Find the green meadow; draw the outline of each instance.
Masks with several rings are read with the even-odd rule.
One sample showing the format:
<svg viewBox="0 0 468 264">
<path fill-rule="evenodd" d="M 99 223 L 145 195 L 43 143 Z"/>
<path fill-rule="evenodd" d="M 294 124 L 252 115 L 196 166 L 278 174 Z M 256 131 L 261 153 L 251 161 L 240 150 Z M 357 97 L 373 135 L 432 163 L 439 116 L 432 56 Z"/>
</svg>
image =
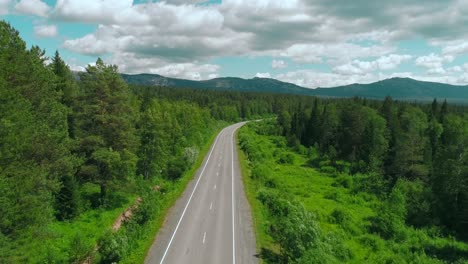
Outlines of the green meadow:
<svg viewBox="0 0 468 264">
<path fill-rule="evenodd" d="M 250 123 L 242 128 L 239 133 L 239 145 L 241 150 L 241 162 L 247 195 L 252 207 L 258 249 L 262 263 L 468 263 L 468 245 L 444 234 L 444 230 L 438 227 L 419 229 L 406 225 L 398 214 L 403 204 L 397 202 L 397 195 L 386 195 L 373 191 L 381 186 L 378 177 L 360 174 L 350 175 L 346 162 L 338 161 L 342 172 L 331 166 L 329 161 L 319 157 L 314 148 L 297 147 L 293 148 L 288 147 L 285 137 L 275 135 L 276 123 L 273 119 L 269 121 Z"/>
</svg>

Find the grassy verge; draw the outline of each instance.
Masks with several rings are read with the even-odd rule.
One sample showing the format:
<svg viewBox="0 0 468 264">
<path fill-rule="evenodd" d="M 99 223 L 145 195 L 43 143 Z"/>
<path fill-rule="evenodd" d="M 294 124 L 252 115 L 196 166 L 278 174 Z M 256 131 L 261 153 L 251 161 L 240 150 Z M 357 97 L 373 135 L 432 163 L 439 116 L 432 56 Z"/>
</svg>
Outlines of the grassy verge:
<svg viewBox="0 0 468 264">
<path fill-rule="evenodd" d="M 268 233 L 268 220 L 267 213 L 257 198 L 257 193 L 262 184 L 257 183 L 251 176 L 251 171 L 250 167 L 249 162 L 244 152 L 239 146 L 239 144 L 237 144 L 241 169 L 241 173 L 246 195 L 252 211 L 252 218 L 256 240 L 256 251 L 257 253 L 261 252 L 262 248 L 274 248 L 275 246 L 274 241 Z M 262 259 L 260 259 L 260 263 L 264 263 Z"/>
<path fill-rule="evenodd" d="M 201 150 L 196 161 L 187 172 L 186 171 L 180 179 L 173 183 L 169 183 L 167 191 L 160 202 L 159 214 L 157 215 L 155 219 L 150 220 L 146 226 L 144 235 L 141 238 L 139 242 L 139 247 L 133 250 L 131 254 L 123 259 L 121 263 L 143 263 L 148 252 L 158 232 L 162 225 L 169 210 L 175 203 L 185 190 L 189 182 L 192 180 L 195 173 L 201 165 L 205 157 L 209 151 L 217 136 L 225 125 L 224 122 L 211 137 L 207 143 Z"/>
</svg>

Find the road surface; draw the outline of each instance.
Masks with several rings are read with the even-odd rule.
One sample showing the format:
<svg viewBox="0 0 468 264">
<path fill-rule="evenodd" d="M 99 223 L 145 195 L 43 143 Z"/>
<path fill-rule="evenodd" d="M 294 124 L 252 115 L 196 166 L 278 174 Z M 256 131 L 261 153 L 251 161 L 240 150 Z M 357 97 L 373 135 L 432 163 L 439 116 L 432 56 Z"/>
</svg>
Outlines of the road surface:
<svg viewBox="0 0 468 264">
<path fill-rule="evenodd" d="M 242 183 L 235 139 L 235 131 L 245 123 L 239 123 L 223 129 L 217 137 L 203 163 L 181 197 L 170 211 L 146 258 L 145 263 L 166 264 L 222 264 L 233 263 L 244 264 L 257 263 L 255 248 L 255 237 L 252 224 L 250 207 L 246 198 Z"/>
</svg>

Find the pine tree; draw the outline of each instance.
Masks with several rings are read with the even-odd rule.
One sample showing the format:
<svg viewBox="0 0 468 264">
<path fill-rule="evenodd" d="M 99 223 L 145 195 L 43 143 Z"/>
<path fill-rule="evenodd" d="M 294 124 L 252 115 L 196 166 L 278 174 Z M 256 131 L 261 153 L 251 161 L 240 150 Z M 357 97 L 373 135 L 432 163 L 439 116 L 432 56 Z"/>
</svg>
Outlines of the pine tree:
<svg viewBox="0 0 468 264">
<path fill-rule="evenodd" d="M 136 145 L 134 122 L 134 115 L 130 100 L 131 99 L 128 87 L 124 82 L 118 72 L 117 66 L 104 64 L 102 60 L 98 59 L 95 66 L 90 66 L 80 76 L 83 93 L 77 108 L 77 136 L 80 142 L 80 153 L 84 156 L 85 163 L 80 170 L 80 176 L 86 180 L 90 180 L 100 185 L 101 189 L 101 201 L 105 200 L 109 183 L 115 180 L 123 180 L 134 175 L 136 168 L 136 158 L 133 153 Z"/>
</svg>

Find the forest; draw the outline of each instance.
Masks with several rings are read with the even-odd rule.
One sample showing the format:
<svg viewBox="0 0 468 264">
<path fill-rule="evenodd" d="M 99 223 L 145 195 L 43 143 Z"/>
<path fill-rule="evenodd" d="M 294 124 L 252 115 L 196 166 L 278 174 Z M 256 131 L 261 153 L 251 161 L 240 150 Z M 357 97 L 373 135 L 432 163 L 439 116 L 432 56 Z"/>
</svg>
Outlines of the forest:
<svg viewBox="0 0 468 264">
<path fill-rule="evenodd" d="M 466 107 L 448 105 L 445 101 L 441 103 L 436 100 L 431 104 L 421 104 L 395 101 L 388 97 L 383 101 L 371 101 L 359 98 L 345 99 L 311 99 L 309 103 L 293 105 L 282 110 L 276 119 L 269 119 L 261 123 L 252 123 L 241 129 L 239 137 L 240 145 L 246 156 L 244 171 L 247 194 L 253 207 L 257 233 L 257 242 L 265 263 L 464 263 L 468 260 L 468 152 L 468 113 Z"/>
<path fill-rule="evenodd" d="M 384 102 L 361 99 L 320 99 L 306 96 L 282 95 L 128 85 L 123 80 L 116 65 L 110 65 L 99 59 L 84 72 L 73 73 L 58 52 L 50 59 L 39 46 L 28 48 L 15 29 L 5 22 L 0 23 L 0 263 L 81 263 L 90 259 L 95 263 L 142 263 L 167 211 L 182 192 L 207 151 L 217 132 L 229 123 L 264 118 L 268 122 L 248 125 L 240 134 L 240 143 L 249 161 L 245 171 L 252 170 L 248 187 L 257 187 L 250 194 L 254 217 L 261 228 L 257 230 L 264 258 L 289 263 L 309 263 L 321 252 L 323 260 L 338 261 L 363 260 L 358 256 L 373 247 L 377 253 L 388 243 L 413 242 L 414 247 L 395 248 L 385 256 L 389 259 L 396 256 L 429 255 L 448 262 L 466 260 L 468 234 L 468 160 L 467 156 L 468 126 L 467 108 L 436 101 L 430 104 L 400 102 L 387 98 Z M 346 193 L 332 192 L 323 194 L 333 201 L 342 199 L 342 206 L 333 212 L 334 225 L 324 212 L 317 213 L 299 197 L 291 197 L 288 187 L 280 188 L 281 183 L 302 170 L 314 170 L 322 175 L 318 178 L 305 171 L 305 178 L 291 181 L 305 189 L 296 191 L 305 197 L 316 198 L 314 179 L 326 179 Z M 348 199 L 361 200 L 368 205 L 362 215 L 353 211 Z M 123 221 L 122 226 L 113 228 L 115 221 L 126 208 L 133 208 L 132 217 Z M 340 236 L 326 235 L 339 224 L 348 225 L 349 229 Z M 315 232 L 323 228 L 322 243 L 317 243 Z M 270 170 L 275 167 L 288 169 L 282 175 Z M 262 143 L 261 136 L 270 138 L 274 144 Z M 300 226 L 305 230 L 280 228 Z M 353 212 L 367 219 L 353 218 Z M 359 243 L 346 236 L 358 236 Z M 364 248 L 355 245 L 367 242 Z M 321 220 L 328 221 L 323 227 Z"/>
</svg>

